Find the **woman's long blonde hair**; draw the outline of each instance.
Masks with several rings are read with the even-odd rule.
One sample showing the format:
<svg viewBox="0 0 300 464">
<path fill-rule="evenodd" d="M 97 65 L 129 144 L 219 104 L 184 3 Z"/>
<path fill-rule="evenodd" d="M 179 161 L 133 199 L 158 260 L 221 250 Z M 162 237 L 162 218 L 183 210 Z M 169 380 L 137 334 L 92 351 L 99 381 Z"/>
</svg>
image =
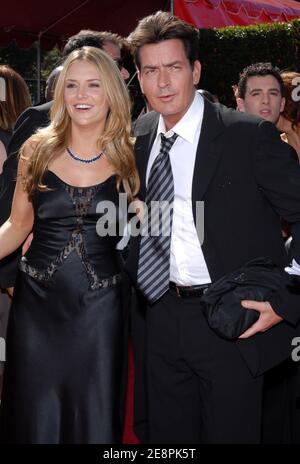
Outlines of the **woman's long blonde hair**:
<svg viewBox="0 0 300 464">
<path fill-rule="evenodd" d="M 54 100 L 51 112 L 51 122 L 49 126 L 40 130 L 30 138 L 29 144 L 34 147 L 33 152 L 28 160 L 28 166 L 25 187 L 30 199 L 36 189 L 44 191 L 47 187 L 43 183 L 43 178 L 50 162 L 62 151 L 68 146 L 71 126 L 71 119 L 66 108 L 64 97 L 66 75 L 72 63 L 79 60 L 85 60 L 95 65 L 99 72 L 101 81 L 109 106 L 109 110 L 103 134 L 99 134 L 99 145 L 113 167 L 117 177 L 117 186 L 119 190 L 121 184 L 128 197 L 129 202 L 136 195 L 139 189 L 139 180 L 133 152 L 133 140 L 130 135 L 131 128 L 130 99 L 126 86 L 114 61 L 104 52 L 96 48 L 86 46 L 78 50 L 73 51 L 66 60 L 56 85 Z M 23 150 L 20 155 L 24 157 Z"/>
</svg>

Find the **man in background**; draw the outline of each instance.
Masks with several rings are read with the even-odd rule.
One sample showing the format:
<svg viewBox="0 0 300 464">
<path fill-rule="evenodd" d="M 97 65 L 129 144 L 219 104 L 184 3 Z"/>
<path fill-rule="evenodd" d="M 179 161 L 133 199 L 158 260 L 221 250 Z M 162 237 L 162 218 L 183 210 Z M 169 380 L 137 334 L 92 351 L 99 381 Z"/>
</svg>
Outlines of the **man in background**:
<svg viewBox="0 0 300 464">
<path fill-rule="evenodd" d="M 297 386 L 297 373 L 299 369 L 299 363 L 292 362 L 292 358 L 287 360 L 266 373 L 264 381 L 263 412 L 263 441 L 266 443 L 286 443 L 295 442 L 294 437 L 298 435 L 296 428 L 299 427 L 296 408 Z M 285 106 L 285 96 L 284 83 L 279 68 L 275 67 L 269 62 L 258 62 L 250 65 L 241 72 L 239 81 L 237 85 L 235 94 L 237 106 L 240 111 L 256 116 L 269 121 L 276 125 Z"/>
<path fill-rule="evenodd" d="M 262 62 L 250 65 L 242 71 L 236 90 L 236 101 L 238 109 L 243 112 L 262 118 L 276 124 L 284 108 L 285 103 L 283 82 L 278 68 L 267 62 Z"/>
</svg>

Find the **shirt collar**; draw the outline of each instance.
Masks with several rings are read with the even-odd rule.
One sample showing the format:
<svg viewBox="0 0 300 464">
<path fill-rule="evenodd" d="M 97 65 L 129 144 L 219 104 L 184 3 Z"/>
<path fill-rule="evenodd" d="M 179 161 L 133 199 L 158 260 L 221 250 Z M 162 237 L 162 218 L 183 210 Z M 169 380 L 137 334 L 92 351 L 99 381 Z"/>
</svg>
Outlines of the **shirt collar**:
<svg viewBox="0 0 300 464">
<path fill-rule="evenodd" d="M 175 133 L 182 138 L 188 142 L 193 143 L 195 136 L 197 132 L 201 126 L 203 117 L 204 108 L 204 104 L 203 97 L 197 92 L 196 92 L 192 103 L 187 111 L 184 115 L 172 129 L 167 132 L 164 121 L 162 115 L 160 115 L 159 120 L 157 131 L 156 140 L 162 132 L 167 137 L 171 136 Z"/>
</svg>

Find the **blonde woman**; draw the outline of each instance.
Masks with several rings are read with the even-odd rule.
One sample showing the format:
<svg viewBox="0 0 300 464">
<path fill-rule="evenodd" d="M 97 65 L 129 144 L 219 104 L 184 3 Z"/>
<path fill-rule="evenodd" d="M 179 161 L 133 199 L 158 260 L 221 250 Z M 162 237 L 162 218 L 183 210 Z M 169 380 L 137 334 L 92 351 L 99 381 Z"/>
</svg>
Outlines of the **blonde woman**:
<svg viewBox="0 0 300 464">
<path fill-rule="evenodd" d="M 31 99 L 28 87 L 24 79 L 8 65 L 0 65 L 0 174 L 2 171 L 2 166 L 7 154 L 6 152 L 13 128 L 18 117 L 23 111 L 31 105 Z"/>
<path fill-rule="evenodd" d="M 119 70 L 110 57 L 100 50 L 92 47 L 84 47 L 71 53 L 57 82 L 50 126 L 41 130 L 27 141 L 21 151 L 16 189 L 10 218 L 0 229 L 0 260 L 18 247 L 33 229 L 33 241 L 22 262 L 16 285 L 8 331 L 7 354 L 2 405 L 2 426 L 0 436 L 5 442 L 24 443 L 117 443 L 121 441 L 121 404 L 123 322 L 122 317 L 120 271 L 117 261 L 115 247 L 118 240 L 118 214 L 109 214 L 105 223 L 110 233 L 102 234 L 98 226 L 105 217 L 104 206 L 111 206 L 111 212 L 118 211 L 119 193 L 126 192 L 129 202 L 139 189 L 139 182 L 134 160 L 130 135 L 130 104 L 128 94 Z"/>
</svg>

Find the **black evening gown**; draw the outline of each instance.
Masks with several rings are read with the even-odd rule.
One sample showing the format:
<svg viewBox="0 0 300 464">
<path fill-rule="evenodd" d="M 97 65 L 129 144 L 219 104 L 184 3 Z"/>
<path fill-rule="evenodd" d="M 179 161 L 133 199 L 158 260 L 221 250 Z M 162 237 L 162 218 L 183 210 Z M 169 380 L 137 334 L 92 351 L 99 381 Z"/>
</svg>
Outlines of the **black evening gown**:
<svg viewBox="0 0 300 464">
<path fill-rule="evenodd" d="M 95 227 L 104 215 L 98 212 L 97 205 L 102 201 L 109 201 L 118 214 L 118 195 L 115 175 L 98 185 L 82 188 L 74 187 L 65 183 L 50 170 L 45 176 L 45 182 L 50 190 L 35 192 L 33 200 L 35 215 L 33 243 L 22 260 L 13 299 L 7 335 L 7 359 L 5 367 L 3 396 L 0 411 L 1 417 L 0 441 L 7 443 L 120 443 L 122 428 L 121 399 L 124 347 L 123 343 L 124 327 L 119 267 L 115 249 L 119 237 L 115 234 L 118 224 L 117 218 L 110 217 L 110 235 L 100 237 Z"/>
</svg>

